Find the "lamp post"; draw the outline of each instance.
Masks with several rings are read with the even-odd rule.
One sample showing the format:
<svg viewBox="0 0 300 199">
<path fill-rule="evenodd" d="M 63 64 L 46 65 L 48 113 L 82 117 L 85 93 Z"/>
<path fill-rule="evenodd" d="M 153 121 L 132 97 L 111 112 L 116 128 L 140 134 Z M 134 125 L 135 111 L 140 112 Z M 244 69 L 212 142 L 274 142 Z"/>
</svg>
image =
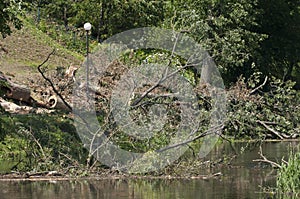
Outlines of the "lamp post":
<svg viewBox="0 0 300 199">
<path fill-rule="evenodd" d="M 87 98 L 89 95 L 88 96 L 89 90 L 89 39 L 88 34 L 89 36 L 89 32 L 91 29 L 91 24 L 89 23 L 85 23 L 84 26 L 84 28 L 86 32 L 86 52 L 87 50 L 86 55 L 86 66 L 87 64 L 86 71 L 86 86 Z"/>
</svg>

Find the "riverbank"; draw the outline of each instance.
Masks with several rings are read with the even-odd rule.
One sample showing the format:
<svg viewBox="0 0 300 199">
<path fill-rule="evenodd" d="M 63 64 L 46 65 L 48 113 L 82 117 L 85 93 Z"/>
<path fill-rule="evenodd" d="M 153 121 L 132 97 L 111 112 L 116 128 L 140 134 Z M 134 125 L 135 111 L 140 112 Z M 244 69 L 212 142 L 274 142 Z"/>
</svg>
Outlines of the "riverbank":
<svg viewBox="0 0 300 199">
<path fill-rule="evenodd" d="M 241 141 L 233 143 L 234 149 L 229 143 L 225 142 L 216 145 L 207 157 L 200 159 L 196 157 L 182 157 L 177 161 L 165 168 L 161 168 L 154 172 L 143 174 L 129 174 L 125 172 L 118 171 L 111 168 L 104 168 L 100 165 L 96 165 L 95 167 L 90 169 L 82 167 L 75 167 L 57 170 L 34 172 L 19 172 L 13 171 L 0 174 L 0 180 L 26 180 L 30 181 L 41 180 L 57 180 L 104 179 L 186 179 L 199 179 L 222 178 L 227 175 L 232 171 L 240 170 L 263 170 L 267 168 L 271 171 L 274 170 L 275 175 L 277 168 L 273 165 L 265 161 L 261 157 L 261 152 L 263 152 L 264 157 L 281 165 L 283 161 L 287 161 L 288 159 L 289 151 L 297 149 L 300 140 L 288 141 L 276 141 L 272 140 L 261 143 L 251 141 L 243 142 Z"/>
<path fill-rule="evenodd" d="M 138 194 L 141 189 L 145 198 L 151 198 L 149 194 L 172 194 L 176 190 L 181 189 L 177 193 L 186 196 L 190 194 L 197 198 L 200 193 L 205 194 L 209 198 L 214 197 L 241 198 L 248 197 L 263 198 L 276 196 L 276 182 L 278 169 L 273 168 L 270 164 L 259 162 L 253 162 L 253 159 L 260 158 L 259 151 L 259 147 L 252 142 L 238 142 L 236 147 L 239 149 L 245 148 L 245 150 L 233 159 L 230 164 L 218 163 L 220 164 L 208 164 L 208 160 L 220 160 L 220 157 L 227 157 L 234 152 L 228 143 L 218 144 L 202 162 L 207 162 L 207 166 L 200 168 L 198 165 L 199 176 L 175 176 L 173 171 L 169 170 L 171 175 L 155 174 L 157 175 L 146 174 L 136 175 L 120 174 L 109 169 L 102 169 L 102 174 L 98 173 L 93 176 L 47 176 L 35 176 L 23 178 L 11 178 L 2 176 L 0 180 L 0 186 L 5 190 L 14 190 L 14 187 L 25 187 L 22 192 L 23 196 L 29 195 L 34 190 L 47 186 L 47 190 L 51 190 L 55 188 L 56 192 L 51 193 L 51 197 L 58 196 L 63 197 L 65 192 L 71 190 L 78 195 L 97 194 L 105 193 L 107 195 L 100 198 L 123 198 L 119 195 L 133 193 Z M 298 145 L 300 141 L 288 143 L 286 141 L 280 142 L 272 142 L 263 143 L 262 147 L 265 156 L 274 161 L 283 159 L 288 160 L 287 155 L 292 146 Z M 29 189 L 32 185 L 36 189 Z M 209 175 L 214 173 L 218 175 Z M 135 195 L 133 198 L 139 197 Z"/>
<path fill-rule="evenodd" d="M 188 147 L 187 152 L 170 166 L 164 168 L 160 171 L 146 174 L 149 176 L 157 177 L 162 176 L 174 178 L 197 178 L 197 176 L 212 176 L 220 171 L 211 171 L 210 168 L 225 167 L 231 168 L 231 162 L 237 154 L 245 151 L 248 146 L 256 146 L 268 139 L 277 140 L 293 140 L 299 137 L 300 133 L 299 119 L 300 115 L 300 92 L 294 89 L 295 83 L 290 81 L 285 82 L 273 77 L 262 77 L 260 73 L 256 73 L 246 80 L 243 76 L 234 84 L 224 90 L 227 96 L 224 102 L 228 108 L 226 113 L 220 113 L 227 118 L 221 123 L 224 142 L 239 143 L 239 140 L 246 140 L 247 146 L 236 149 L 232 153 L 223 157 L 207 159 L 197 159 L 197 151 L 202 145 L 204 135 L 209 125 L 213 102 L 212 96 L 203 87 L 196 87 L 197 103 L 201 117 L 197 121 L 202 128 L 197 131 L 192 141 L 185 143 Z M 121 173 L 120 168 L 109 169 L 93 158 L 94 152 L 82 142 L 74 125 L 74 114 L 69 110 L 52 109 L 45 105 L 46 113 L 38 113 L 30 111 L 25 114 L 12 113 L 0 108 L 0 159 L 1 171 L 9 173 L 13 171 L 12 177 L 29 178 L 42 174 L 41 178 L 46 176 L 53 177 L 82 178 L 103 173 L 109 177 L 113 177 L 115 173 Z M 66 70 L 73 63 L 80 64 L 83 57 L 67 50 L 32 25 L 25 23 L 24 28 L 1 41 L 6 51 L 1 52 L 0 70 L 13 81 L 23 84 L 39 99 L 46 99 L 53 95 L 60 93 L 67 102 L 71 104 L 74 79 L 65 77 Z M 164 102 L 150 95 L 149 99 L 150 105 L 166 105 L 165 110 L 171 110 L 167 114 L 166 128 L 156 134 L 150 139 L 140 140 L 131 135 L 126 134 L 126 129 L 118 129 L 109 109 L 112 91 L 129 69 L 123 66 L 128 63 L 137 64 L 154 54 L 157 58 L 156 62 L 162 62 L 168 55 L 155 52 L 136 52 L 125 53 L 121 60 L 114 60 L 103 76 L 97 80 L 97 88 L 93 87 L 97 106 L 95 110 L 98 122 L 104 127 L 108 127 L 105 132 L 114 143 L 124 150 L 139 153 L 145 153 L 158 150 L 168 145 L 177 127 L 182 119 L 176 103 L 176 99 L 166 97 Z M 6 89 L 2 89 L 1 96 L 6 100 L 19 106 L 28 105 L 21 99 L 16 100 L 8 97 Z M 149 106 L 138 106 L 132 116 L 144 115 L 149 110 Z M 199 77 L 194 77 L 191 71 L 184 71 L 184 75 L 191 82 L 197 82 Z M 42 65 L 53 48 L 60 49 Z M 47 81 L 38 70 L 38 66 L 42 66 L 42 71 L 54 86 Z M 204 168 L 209 171 L 203 174 L 199 168 Z M 16 41 L 21 48 L 15 48 Z M 53 91 L 56 87 L 58 92 Z M 158 94 L 165 90 L 161 89 Z M 96 172 L 92 172 L 96 167 Z"/>
</svg>

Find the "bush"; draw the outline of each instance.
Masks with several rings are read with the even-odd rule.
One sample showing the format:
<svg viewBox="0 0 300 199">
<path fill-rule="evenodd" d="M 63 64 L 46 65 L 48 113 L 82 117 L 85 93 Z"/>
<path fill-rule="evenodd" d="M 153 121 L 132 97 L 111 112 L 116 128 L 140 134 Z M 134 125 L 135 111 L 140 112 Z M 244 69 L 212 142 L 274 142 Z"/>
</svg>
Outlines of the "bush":
<svg viewBox="0 0 300 199">
<path fill-rule="evenodd" d="M 256 73 L 251 78 L 246 81 L 245 78 L 240 78 L 238 82 L 228 90 L 228 118 L 225 127 L 225 134 L 238 139 L 253 138 L 259 139 L 272 138 L 278 139 L 280 135 L 283 138 L 294 138 L 299 136 L 300 130 L 299 122 L 300 114 L 300 94 L 294 88 L 295 82 L 287 81 L 287 82 L 274 78 L 269 78 L 265 85 L 261 89 L 255 90 L 258 86 L 263 84 L 259 81 L 260 77 L 260 73 Z M 278 131 L 279 136 L 275 135 Z"/>
<path fill-rule="evenodd" d="M 284 198 L 285 196 L 289 196 L 289 198 L 300 196 L 300 152 L 295 152 L 291 151 L 289 159 L 287 164 L 283 162 L 282 166 L 279 171 L 277 179 L 277 187 L 279 195 Z"/>
<path fill-rule="evenodd" d="M 11 115 L 7 114 L 0 117 L 1 122 L 0 145 L 0 165 L 8 165 L 4 168 L 0 167 L 1 172 L 7 172 L 14 170 L 23 172 L 32 171 L 38 171 L 63 170 L 69 167 L 80 166 L 84 166 L 87 158 L 87 152 L 83 146 L 76 132 L 75 127 L 71 124 L 71 120 L 66 118 L 59 114 L 51 115 Z"/>
</svg>

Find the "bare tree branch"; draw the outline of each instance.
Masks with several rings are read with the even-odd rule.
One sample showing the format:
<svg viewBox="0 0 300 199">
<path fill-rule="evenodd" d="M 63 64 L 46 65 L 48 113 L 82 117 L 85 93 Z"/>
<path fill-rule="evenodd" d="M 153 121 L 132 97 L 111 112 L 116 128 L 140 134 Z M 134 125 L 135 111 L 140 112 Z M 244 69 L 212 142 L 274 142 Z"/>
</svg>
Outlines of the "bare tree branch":
<svg viewBox="0 0 300 199">
<path fill-rule="evenodd" d="M 186 140 L 182 142 L 178 143 L 162 148 L 156 151 L 158 152 L 162 152 L 179 146 L 185 145 L 201 138 L 206 136 L 210 134 L 212 134 L 218 131 L 223 129 L 224 128 L 224 124 L 220 124 L 222 125 L 219 125 L 209 129 L 201 134 L 197 136 Z M 195 134 L 199 129 L 198 128 L 194 130 L 191 134 Z"/>
<path fill-rule="evenodd" d="M 252 161 L 255 162 L 263 162 L 271 164 L 273 167 L 278 168 L 282 168 L 280 167 L 282 166 L 277 163 L 269 160 L 264 156 L 262 151 L 262 147 L 260 145 L 260 149 L 259 154 L 260 155 L 262 159 L 256 159 Z"/>
<path fill-rule="evenodd" d="M 266 76 L 264 82 L 260 85 L 254 89 L 249 93 L 251 95 L 252 94 L 261 88 L 267 83 L 268 77 L 269 76 Z"/>
<path fill-rule="evenodd" d="M 284 137 L 280 135 L 281 134 L 277 131 L 269 127 L 265 122 L 258 120 L 257 122 L 262 125 L 268 130 L 281 139 L 284 139 Z"/>
<path fill-rule="evenodd" d="M 69 103 L 65 101 L 65 100 L 61 94 L 55 87 L 52 81 L 47 77 L 46 77 L 44 73 L 41 69 L 42 66 L 50 59 L 51 55 L 53 55 L 55 51 L 55 50 L 54 48 L 50 54 L 49 53 L 46 59 L 38 66 L 38 70 L 44 79 L 49 83 L 56 95 L 60 96 L 59 97 L 66 106 L 71 112 L 72 108 Z"/>
</svg>

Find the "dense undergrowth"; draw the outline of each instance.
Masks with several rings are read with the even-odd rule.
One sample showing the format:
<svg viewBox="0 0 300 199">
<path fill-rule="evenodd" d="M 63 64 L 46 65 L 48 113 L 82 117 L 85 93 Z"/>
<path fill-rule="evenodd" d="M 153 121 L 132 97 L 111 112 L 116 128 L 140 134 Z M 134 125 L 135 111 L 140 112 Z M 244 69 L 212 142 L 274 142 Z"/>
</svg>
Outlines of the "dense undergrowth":
<svg viewBox="0 0 300 199">
<path fill-rule="evenodd" d="M 300 166 L 300 155 L 299 148 L 298 146 L 298 150 L 292 149 L 290 152 L 288 162 L 282 163 L 282 165 L 279 171 L 277 179 L 277 191 L 280 198 L 298 198 L 300 195 L 300 172 L 299 174 Z"/>
<path fill-rule="evenodd" d="M 73 125 L 71 120 L 67 118 L 62 114 L 44 115 L 11 115 L 2 111 L 0 118 L 0 140 L 0 152 L 1 172 L 18 171 L 23 172 L 28 171 L 32 171 L 36 172 L 56 170 L 59 171 L 65 169 L 72 171 L 75 167 L 79 171 L 86 161 L 87 156 L 87 152 L 82 145 Z"/>
</svg>

